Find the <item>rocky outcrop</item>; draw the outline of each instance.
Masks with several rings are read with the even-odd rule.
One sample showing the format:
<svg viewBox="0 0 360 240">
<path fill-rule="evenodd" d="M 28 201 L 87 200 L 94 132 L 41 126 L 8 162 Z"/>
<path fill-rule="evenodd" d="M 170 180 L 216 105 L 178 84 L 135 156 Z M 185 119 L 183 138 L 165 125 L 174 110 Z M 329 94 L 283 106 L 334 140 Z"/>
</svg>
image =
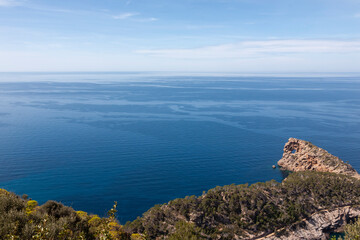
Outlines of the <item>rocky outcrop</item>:
<svg viewBox="0 0 360 240">
<path fill-rule="evenodd" d="M 275 233 L 259 239 L 266 240 L 296 240 L 300 239 L 315 240 L 324 240 L 329 239 L 329 233 L 334 231 L 344 226 L 349 221 L 354 219 L 360 215 L 360 207 L 353 207 L 348 206 L 344 207 L 341 207 L 331 211 L 327 210 L 324 210 L 314 214 L 310 217 L 288 228 L 283 230 L 277 237 Z"/>
<path fill-rule="evenodd" d="M 285 144 L 284 151 L 282 158 L 278 162 L 278 164 L 282 169 L 296 172 L 299 171 L 308 171 L 329 172 L 347 175 L 360 179 L 360 175 L 356 171 L 350 164 L 345 163 L 339 158 L 329 153 L 325 150 L 314 145 L 310 142 L 294 138 L 290 138 L 288 142 Z"/>
</svg>

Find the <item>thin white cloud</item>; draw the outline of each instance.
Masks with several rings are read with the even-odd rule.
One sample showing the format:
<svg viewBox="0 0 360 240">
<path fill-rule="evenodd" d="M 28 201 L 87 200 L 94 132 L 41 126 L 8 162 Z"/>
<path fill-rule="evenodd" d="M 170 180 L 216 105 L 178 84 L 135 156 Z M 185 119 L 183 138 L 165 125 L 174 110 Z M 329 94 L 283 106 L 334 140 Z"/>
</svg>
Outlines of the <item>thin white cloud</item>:
<svg viewBox="0 0 360 240">
<path fill-rule="evenodd" d="M 126 19 L 139 15 L 139 13 L 133 12 L 126 12 L 128 13 L 123 13 L 112 17 L 115 19 L 123 20 Z"/>
<path fill-rule="evenodd" d="M 0 7 L 10 7 L 22 5 L 22 3 L 18 1 L 14 0 L 0 0 Z"/>
<path fill-rule="evenodd" d="M 44 5 L 40 5 L 28 3 L 28 1 L 26 0 L 20 0 L 22 1 L 16 0 L 0 0 L 0 7 L 13 7 L 20 6 L 24 8 L 37 11 L 48 12 L 64 13 L 71 14 L 99 14 L 100 12 L 94 12 L 83 10 L 74 10 L 70 9 L 56 8 L 48 7 Z M 104 12 L 102 9 L 101 12 Z"/>
<path fill-rule="evenodd" d="M 360 18 L 360 13 L 358 13 L 353 16 L 356 18 Z"/>
<path fill-rule="evenodd" d="M 269 40 L 267 41 L 245 41 L 234 44 L 230 44 L 191 49 L 167 49 L 138 51 L 139 54 L 134 54 L 127 48 L 109 46 L 109 51 L 99 52 L 90 48 L 81 49 L 66 45 L 58 45 L 53 42 L 43 44 L 24 46 L 26 44 L 16 44 L 9 48 L 0 44 L 0 71 L 183 71 L 206 72 L 245 72 L 249 73 L 282 72 L 360 72 L 359 64 L 360 60 L 360 41 L 298 40 Z"/>
<path fill-rule="evenodd" d="M 207 29 L 218 29 L 226 27 L 222 25 L 188 25 L 187 24 L 186 29 L 192 30 Z"/>
<path fill-rule="evenodd" d="M 134 21 L 141 22 L 151 22 L 158 21 L 158 18 L 150 17 L 152 18 L 146 18 L 140 19 L 142 18 L 136 19 L 134 19 Z"/>
<path fill-rule="evenodd" d="M 158 18 L 152 17 L 148 18 L 144 18 L 136 17 L 134 16 L 138 16 L 142 14 L 135 12 L 127 12 L 117 15 L 113 16 L 113 19 L 120 20 L 124 20 L 131 19 L 132 21 L 139 22 L 151 22 L 158 21 Z"/>
<path fill-rule="evenodd" d="M 266 41 L 245 41 L 232 44 L 228 44 L 188 49 L 166 49 L 144 50 L 139 50 L 135 53 L 159 57 L 182 59 L 203 59 L 236 58 L 258 58 L 271 56 L 275 56 L 279 57 L 283 56 L 287 56 L 295 54 L 309 54 L 320 53 L 324 54 L 335 53 L 349 53 L 360 52 L 360 41 L 347 41 L 315 40 L 270 40 Z"/>
</svg>

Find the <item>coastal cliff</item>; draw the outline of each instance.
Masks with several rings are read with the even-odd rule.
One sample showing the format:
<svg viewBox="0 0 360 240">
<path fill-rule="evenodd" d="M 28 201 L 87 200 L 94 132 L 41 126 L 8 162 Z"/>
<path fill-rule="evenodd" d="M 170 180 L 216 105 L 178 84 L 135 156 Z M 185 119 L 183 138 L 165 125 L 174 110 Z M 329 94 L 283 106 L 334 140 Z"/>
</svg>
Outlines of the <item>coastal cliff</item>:
<svg viewBox="0 0 360 240">
<path fill-rule="evenodd" d="M 232 185 L 213 188 L 200 197 L 193 196 L 182 199 L 176 199 L 166 204 L 156 206 L 147 212 L 140 218 L 124 226 L 127 231 L 145 234 L 150 239 L 181 239 L 182 233 L 191 231 L 193 239 L 303 239 L 326 239 L 329 233 L 334 231 L 356 217 L 360 215 L 358 204 L 360 204 L 360 181 L 349 176 L 325 172 L 308 171 L 292 173 L 281 183 L 274 181 L 263 183 L 257 183 L 250 186 L 246 185 Z"/>
<path fill-rule="evenodd" d="M 282 158 L 278 161 L 278 165 L 284 170 L 287 170 L 295 172 L 300 171 L 308 171 L 329 172 L 347 175 L 355 178 L 360 179 L 360 176 L 357 172 L 351 165 L 344 162 L 339 158 L 329 153 L 325 150 L 312 144 L 310 142 L 294 138 L 290 138 L 284 147 L 284 152 Z"/>
</svg>

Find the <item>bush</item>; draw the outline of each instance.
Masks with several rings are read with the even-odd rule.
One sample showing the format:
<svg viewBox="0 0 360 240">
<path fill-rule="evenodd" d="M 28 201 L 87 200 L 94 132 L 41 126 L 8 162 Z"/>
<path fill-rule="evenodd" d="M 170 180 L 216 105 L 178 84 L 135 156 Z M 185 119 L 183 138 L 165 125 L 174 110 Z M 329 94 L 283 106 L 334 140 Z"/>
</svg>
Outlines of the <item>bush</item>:
<svg viewBox="0 0 360 240">
<path fill-rule="evenodd" d="M 15 239 L 28 240 L 26 239 L 46 240 L 55 239 L 59 240 L 78 239 L 85 239 L 89 240 L 96 239 L 122 239 L 126 240 L 130 239 L 130 235 L 125 233 L 114 217 L 116 212 L 114 208 L 110 211 L 111 215 L 109 218 L 101 218 L 97 216 L 90 216 L 85 212 L 80 211 L 76 212 L 73 209 L 55 201 L 50 201 L 39 207 L 37 202 L 33 200 L 27 200 L 0 188 L 0 239 Z"/>
<path fill-rule="evenodd" d="M 346 225 L 345 228 L 345 233 L 344 240 L 360 240 L 360 220 L 358 220 L 350 224 Z M 338 238 L 339 240 L 342 238 Z"/>
<path fill-rule="evenodd" d="M 205 239 L 198 233 L 200 232 L 198 228 L 197 230 L 194 224 L 183 221 L 180 221 L 176 223 L 175 228 L 176 229 L 174 233 L 169 236 L 169 240 L 198 240 Z"/>
<path fill-rule="evenodd" d="M 64 205 L 55 201 L 49 201 L 47 202 L 41 206 L 40 211 L 42 211 L 46 214 L 57 219 L 64 217 L 75 216 L 76 214 L 72 208 L 64 206 Z"/>
<path fill-rule="evenodd" d="M 38 205 L 38 202 L 34 200 L 29 200 L 26 205 L 26 212 L 27 214 L 31 214 Z"/>
</svg>

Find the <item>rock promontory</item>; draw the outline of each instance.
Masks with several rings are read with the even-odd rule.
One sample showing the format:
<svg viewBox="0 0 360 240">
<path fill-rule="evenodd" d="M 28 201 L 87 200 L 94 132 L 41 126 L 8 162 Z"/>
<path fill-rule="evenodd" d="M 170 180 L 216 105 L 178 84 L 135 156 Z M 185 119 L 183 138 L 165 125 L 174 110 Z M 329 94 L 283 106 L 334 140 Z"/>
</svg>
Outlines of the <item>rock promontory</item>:
<svg viewBox="0 0 360 240">
<path fill-rule="evenodd" d="M 357 172 L 351 165 L 344 162 L 339 158 L 329 153 L 325 150 L 312 144 L 310 142 L 294 138 L 290 138 L 284 147 L 284 152 L 282 158 L 278 161 L 278 165 L 284 170 L 287 170 L 295 172 L 302 171 L 308 171 L 329 172 L 347 175 L 355 178 L 360 179 L 360 176 Z"/>
</svg>

